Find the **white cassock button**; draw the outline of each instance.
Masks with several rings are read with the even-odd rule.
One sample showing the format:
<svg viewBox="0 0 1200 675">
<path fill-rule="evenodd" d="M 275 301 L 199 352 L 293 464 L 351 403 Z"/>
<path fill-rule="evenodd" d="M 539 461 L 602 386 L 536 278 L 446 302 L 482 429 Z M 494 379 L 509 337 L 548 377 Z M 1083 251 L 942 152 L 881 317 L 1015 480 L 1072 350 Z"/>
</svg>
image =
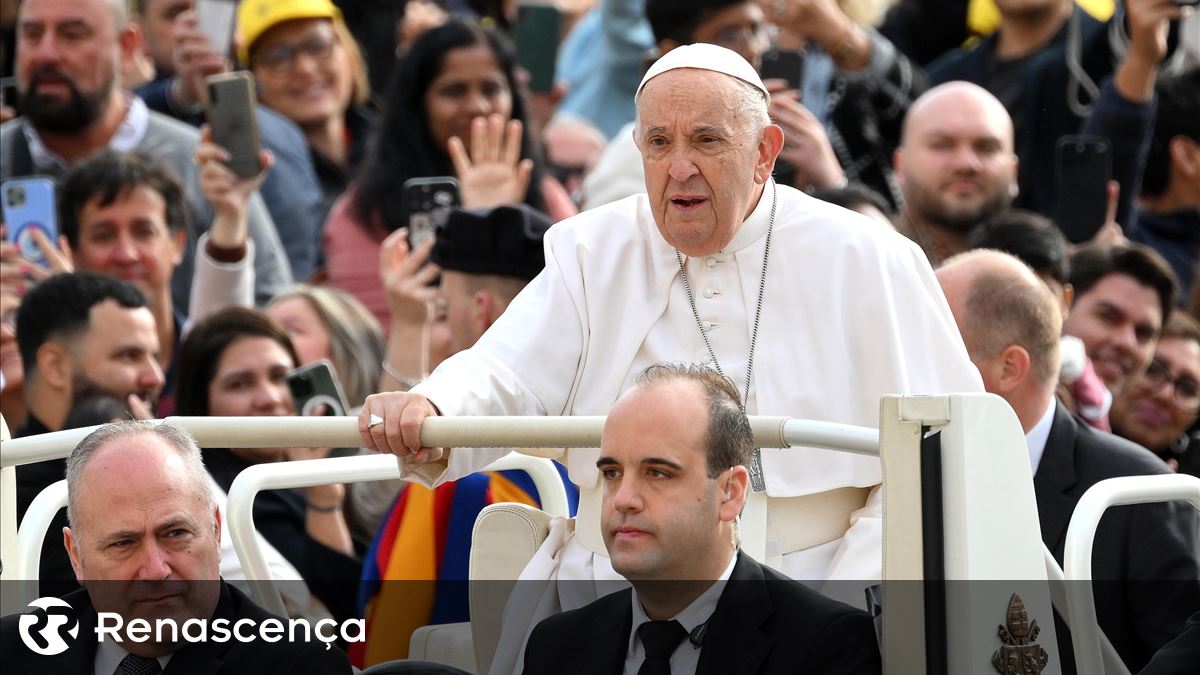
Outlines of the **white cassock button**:
<svg viewBox="0 0 1200 675">
<path fill-rule="evenodd" d="M 713 289 L 709 288 L 710 289 L 705 289 L 703 294 L 705 298 L 711 298 L 715 295 L 715 291 Z"/>
<path fill-rule="evenodd" d="M 709 321 L 703 321 L 702 324 L 704 330 L 710 330 L 712 327 L 712 323 Z"/>
<path fill-rule="evenodd" d="M 716 258 L 710 256 L 706 260 L 706 264 L 709 269 L 713 269 L 717 266 L 718 262 Z"/>
</svg>

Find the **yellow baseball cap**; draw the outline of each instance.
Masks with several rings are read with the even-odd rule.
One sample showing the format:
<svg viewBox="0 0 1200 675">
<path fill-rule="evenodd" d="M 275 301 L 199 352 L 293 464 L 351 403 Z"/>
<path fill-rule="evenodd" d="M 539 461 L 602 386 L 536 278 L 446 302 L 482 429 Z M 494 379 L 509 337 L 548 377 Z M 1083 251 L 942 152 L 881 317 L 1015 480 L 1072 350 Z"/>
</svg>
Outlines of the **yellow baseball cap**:
<svg viewBox="0 0 1200 675">
<path fill-rule="evenodd" d="M 256 40 L 271 28 L 286 21 L 301 19 L 328 19 L 338 21 L 342 20 L 341 11 L 329 0 L 243 0 L 239 5 L 237 19 L 237 34 L 236 38 L 238 57 L 243 63 L 249 63 L 251 48 Z"/>
</svg>

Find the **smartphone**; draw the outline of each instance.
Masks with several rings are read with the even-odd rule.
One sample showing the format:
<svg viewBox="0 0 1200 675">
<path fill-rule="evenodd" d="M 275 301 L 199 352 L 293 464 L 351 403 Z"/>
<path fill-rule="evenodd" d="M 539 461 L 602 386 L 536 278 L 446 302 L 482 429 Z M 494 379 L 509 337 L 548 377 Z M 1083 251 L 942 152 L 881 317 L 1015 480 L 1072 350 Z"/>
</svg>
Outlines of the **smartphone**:
<svg viewBox="0 0 1200 675">
<path fill-rule="evenodd" d="M 298 415 L 309 416 L 321 405 L 325 406 L 324 416 L 346 416 L 349 412 L 349 408 L 331 363 L 327 360 L 322 360 L 291 370 L 286 377 L 287 383 L 293 398 L 294 407 Z M 358 453 L 357 448 L 334 448 L 329 457 L 354 455 Z"/>
<path fill-rule="evenodd" d="M 197 29 L 204 34 L 213 49 L 222 55 L 229 56 L 232 49 L 237 5 L 236 0 L 196 0 L 194 8 L 197 18 Z"/>
<path fill-rule="evenodd" d="M 15 77 L 5 77 L 0 79 L 0 105 L 5 105 L 13 109 L 19 113 L 18 98 L 18 91 Z"/>
<path fill-rule="evenodd" d="M 404 183 L 402 198 L 408 218 L 408 236 L 410 251 L 428 239 L 434 236 L 435 231 L 445 223 L 452 209 L 461 204 L 457 182 L 453 177 L 442 176 L 440 177 L 418 178 L 409 179 Z"/>
<path fill-rule="evenodd" d="M 52 244 L 57 245 L 58 235 L 56 220 L 57 212 L 54 181 L 48 177 L 34 176 L 7 180 L 0 184 L 0 202 L 3 208 L 3 220 L 6 225 L 6 239 L 17 246 L 22 257 L 43 266 L 48 264 L 32 235 L 35 230 L 40 230 Z"/>
<path fill-rule="evenodd" d="M 542 93 L 551 91 L 554 85 L 561 18 L 561 12 L 554 6 L 529 4 L 518 6 L 513 38 L 517 46 L 517 63 L 530 74 L 530 91 Z"/>
<path fill-rule="evenodd" d="M 1062 137 L 1058 140 L 1056 150 L 1056 176 L 1058 200 L 1055 212 L 1055 222 L 1068 240 L 1073 243 L 1083 243 L 1091 240 L 1103 225 L 1107 214 L 1107 184 L 1111 177 L 1111 145 L 1107 139 L 1097 136 L 1074 135 Z"/>
<path fill-rule="evenodd" d="M 763 79 L 780 79 L 786 81 L 789 89 L 800 91 L 805 57 L 803 52 L 796 50 L 771 50 L 763 54 L 762 59 L 761 75 Z"/>
<path fill-rule="evenodd" d="M 252 177 L 258 174 L 261 168 L 259 161 L 260 143 L 257 121 L 255 88 L 253 76 L 245 70 L 209 76 L 206 80 L 209 96 L 207 107 L 207 115 L 213 141 L 229 152 L 230 158 L 226 165 L 239 177 Z"/>
</svg>

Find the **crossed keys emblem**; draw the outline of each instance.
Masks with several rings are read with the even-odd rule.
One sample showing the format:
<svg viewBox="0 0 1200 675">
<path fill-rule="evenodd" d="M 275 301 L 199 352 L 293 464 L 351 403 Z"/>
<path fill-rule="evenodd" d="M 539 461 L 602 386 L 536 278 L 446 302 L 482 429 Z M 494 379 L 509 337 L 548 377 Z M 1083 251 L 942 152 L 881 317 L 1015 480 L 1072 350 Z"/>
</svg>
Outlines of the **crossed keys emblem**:
<svg viewBox="0 0 1200 675">
<path fill-rule="evenodd" d="M 1006 625 L 998 626 L 998 636 L 1004 644 L 993 654 L 991 662 L 996 671 L 1002 675 L 1039 675 L 1048 663 L 1048 653 L 1035 642 L 1041 630 L 1036 620 L 1031 620 L 1020 596 L 1014 593 L 1011 598 L 1008 607 Z"/>
</svg>

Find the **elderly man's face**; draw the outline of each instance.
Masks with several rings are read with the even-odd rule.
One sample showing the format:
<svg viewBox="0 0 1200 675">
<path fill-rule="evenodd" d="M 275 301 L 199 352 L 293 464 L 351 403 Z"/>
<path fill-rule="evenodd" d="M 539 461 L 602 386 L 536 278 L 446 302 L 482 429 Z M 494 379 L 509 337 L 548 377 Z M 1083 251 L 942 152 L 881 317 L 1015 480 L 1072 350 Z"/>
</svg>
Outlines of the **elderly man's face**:
<svg viewBox="0 0 1200 675">
<path fill-rule="evenodd" d="M 1200 413 L 1200 343 L 1187 338 L 1171 336 L 1159 340 L 1152 362 L 1146 372 L 1131 385 L 1113 404 L 1111 416 L 1114 432 L 1160 454 L 1190 427 Z"/>
<path fill-rule="evenodd" d="M 117 612 L 128 621 L 133 618 L 182 620 L 213 615 L 219 592 L 220 518 L 206 486 L 207 477 L 190 471 L 178 451 L 153 433 L 119 437 L 99 447 L 83 469 L 72 502 L 73 527 L 64 529 L 64 540 L 77 578 L 86 587 L 97 611 Z"/>
<path fill-rule="evenodd" d="M 24 0 L 20 11 L 17 30 L 16 77 L 23 110 L 38 129 L 58 133 L 74 133 L 86 128 L 101 116 L 113 90 L 123 58 L 132 54 L 137 44 L 137 33 L 126 27 L 118 27 L 113 3 L 123 0 Z"/>
<path fill-rule="evenodd" d="M 706 439 L 709 414 L 704 392 L 696 382 L 674 381 L 633 390 L 619 401 L 607 419 L 601 440 L 601 457 L 597 464 L 603 483 L 602 532 L 614 569 L 632 581 L 664 581 L 714 578 L 728 561 L 733 546 L 721 521 L 732 521 L 742 503 L 724 498 L 732 470 L 728 470 L 715 479 L 707 477 Z"/>
<path fill-rule="evenodd" d="M 689 257 L 713 254 L 726 246 L 755 206 L 782 144 L 782 132 L 772 124 L 757 134 L 743 91 L 735 78 L 711 71 L 687 68 L 668 71 L 652 79 L 643 89 L 639 103 L 635 139 L 642 154 L 649 200 L 656 223 L 665 240 Z"/>
</svg>

